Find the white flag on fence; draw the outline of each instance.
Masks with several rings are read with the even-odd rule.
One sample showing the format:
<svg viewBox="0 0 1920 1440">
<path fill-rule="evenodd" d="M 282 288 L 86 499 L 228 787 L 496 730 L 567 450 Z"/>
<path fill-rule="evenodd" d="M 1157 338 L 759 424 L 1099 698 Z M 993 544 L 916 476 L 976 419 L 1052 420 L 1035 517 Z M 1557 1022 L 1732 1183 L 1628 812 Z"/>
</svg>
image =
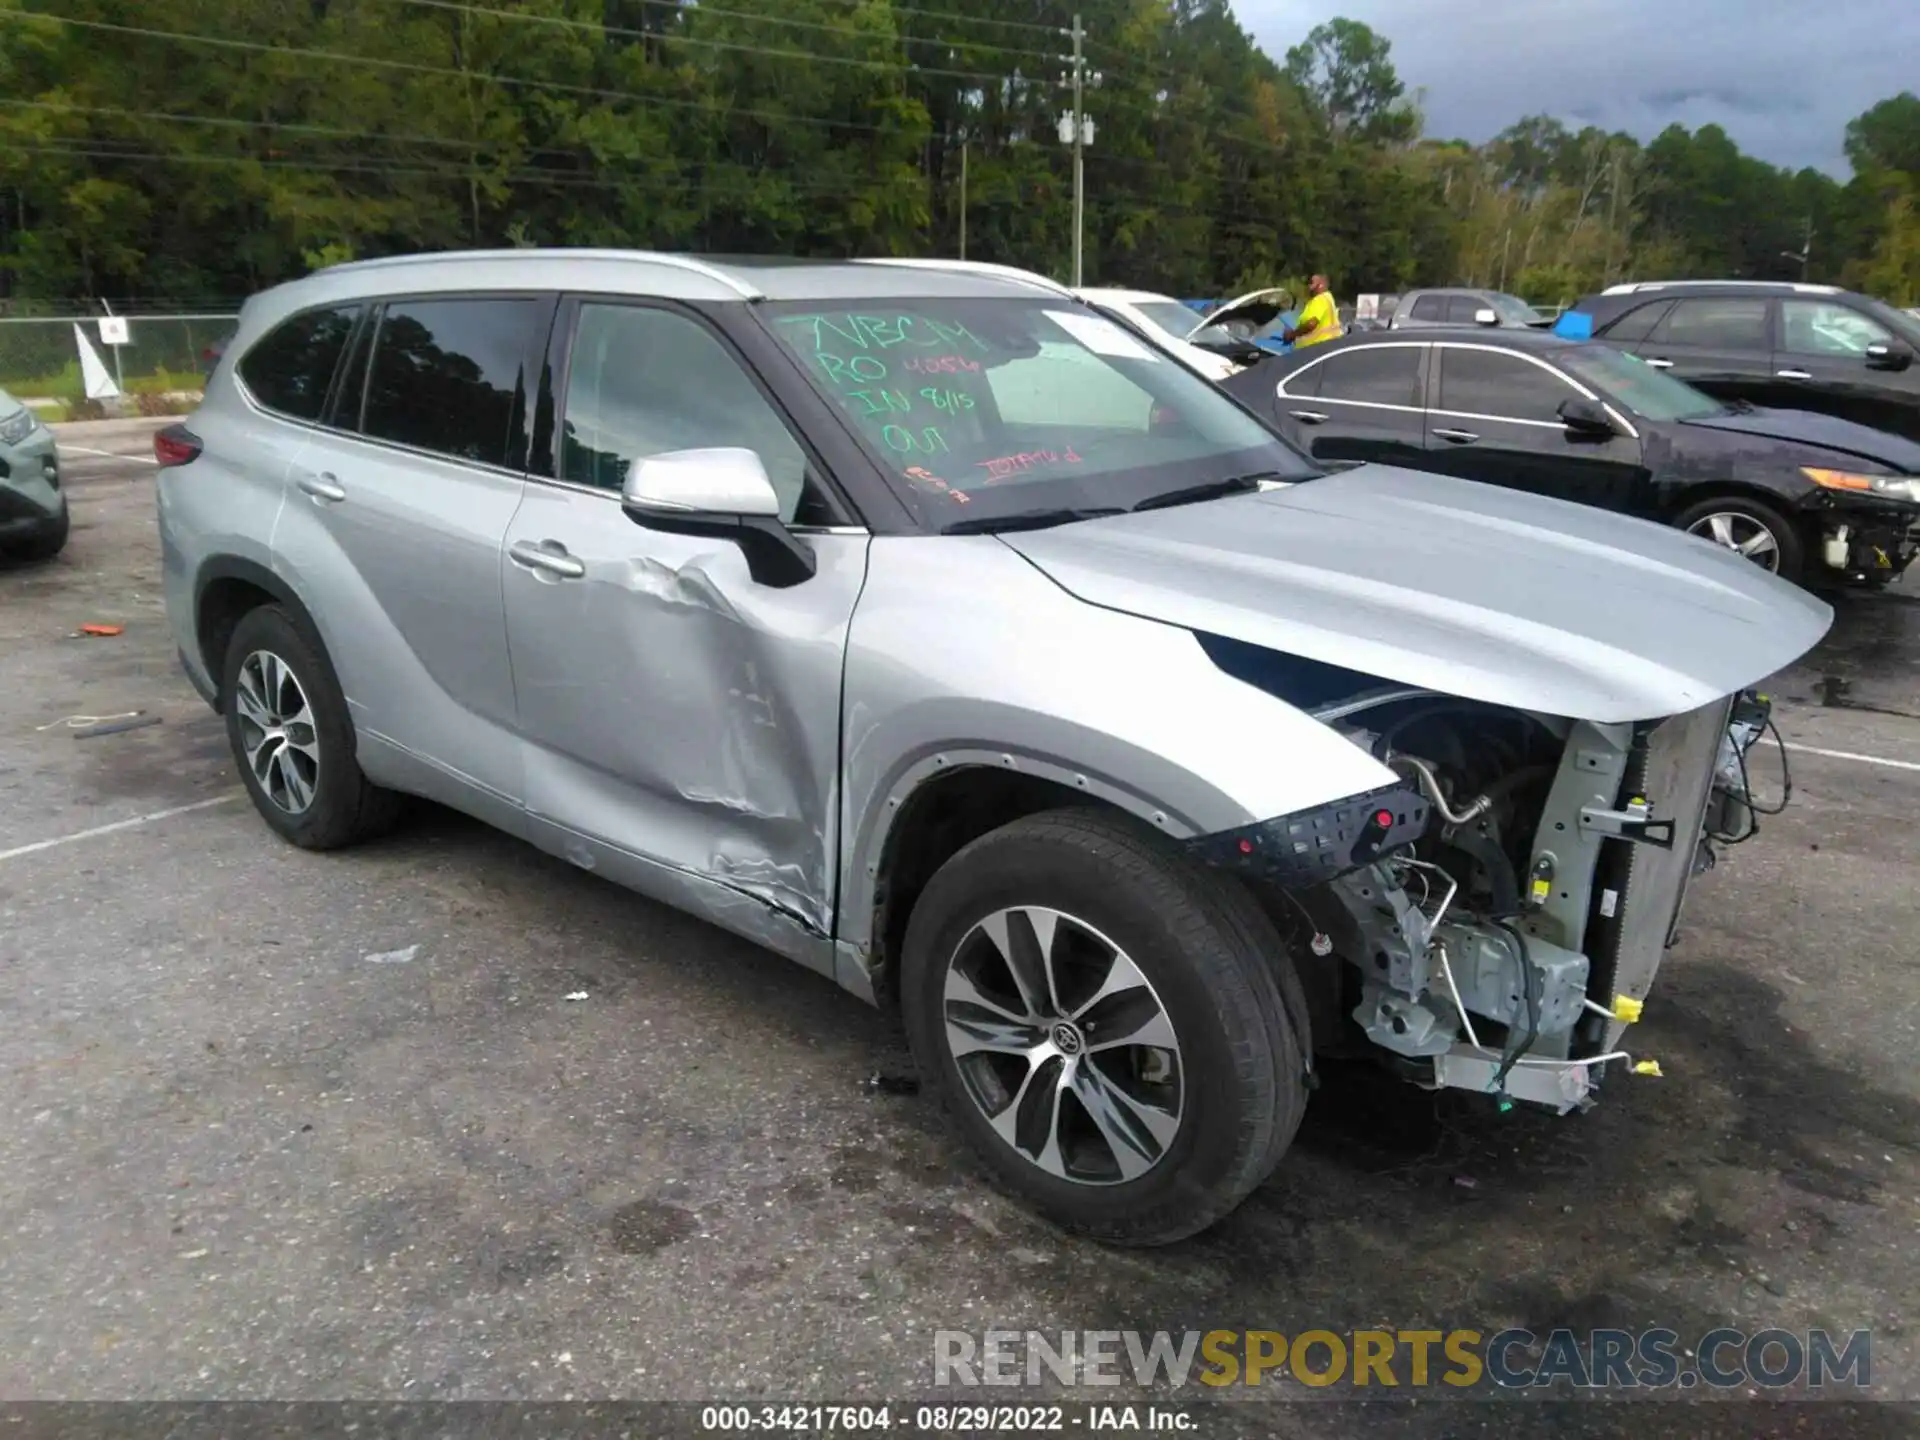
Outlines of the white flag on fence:
<svg viewBox="0 0 1920 1440">
<path fill-rule="evenodd" d="M 85 394 L 88 399 L 101 400 L 116 398 L 122 393 L 78 323 L 73 326 L 83 378 Z"/>
</svg>

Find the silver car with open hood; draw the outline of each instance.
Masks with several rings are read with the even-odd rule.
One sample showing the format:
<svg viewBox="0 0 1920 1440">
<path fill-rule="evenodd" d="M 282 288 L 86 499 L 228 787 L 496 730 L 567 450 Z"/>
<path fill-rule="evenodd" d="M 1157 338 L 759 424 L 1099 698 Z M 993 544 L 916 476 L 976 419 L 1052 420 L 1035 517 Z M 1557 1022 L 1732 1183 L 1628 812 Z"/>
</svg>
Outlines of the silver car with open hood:
<svg viewBox="0 0 1920 1440">
<path fill-rule="evenodd" d="M 1417 1083 L 1570 1111 L 1641 1062 L 1631 1038 L 1691 880 L 1753 823 L 1746 784 L 1768 709 L 1752 689 L 1819 641 L 1828 608 L 1726 550 L 1656 525 L 1506 490 L 1370 466 L 1324 476 L 1218 389 L 1046 281 L 925 265 L 729 261 L 637 253 L 520 251 L 402 258 L 333 268 L 252 299 L 194 417 L 157 437 L 167 600 L 185 669 L 220 714 L 259 815 L 291 843 L 326 850 L 390 825 L 405 794 L 432 796 L 612 880 L 752 938 L 902 1016 L 926 1081 L 994 1177 L 1059 1224 L 1116 1242 L 1166 1243 L 1223 1217 L 1281 1161 L 1308 1101 L 1316 1053 L 1363 1050 Z"/>
</svg>

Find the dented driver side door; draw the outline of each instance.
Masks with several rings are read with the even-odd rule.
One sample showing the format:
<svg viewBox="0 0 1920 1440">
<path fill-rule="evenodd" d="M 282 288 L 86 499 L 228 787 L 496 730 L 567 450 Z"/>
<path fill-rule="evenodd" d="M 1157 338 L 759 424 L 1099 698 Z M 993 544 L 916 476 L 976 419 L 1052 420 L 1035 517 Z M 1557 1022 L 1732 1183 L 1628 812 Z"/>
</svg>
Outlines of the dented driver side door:
<svg viewBox="0 0 1920 1440">
<path fill-rule="evenodd" d="M 502 553 L 508 637 L 525 762 L 529 831 L 543 848 L 830 973 L 842 672 L 848 627 L 866 572 L 868 535 L 808 521 L 827 518 L 808 455 L 729 345 L 697 316 L 670 306 L 592 301 L 564 305 L 546 384 L 548 444 L 535 443 L 535 467 Z M 739 547 L 729 540 L 662 533 L 633 524 L 620 507 L 619 488 L 634 458 L 677 450 L 736 445 L 757 451 L 782 498 L 782 513 L 817 554 L 817 573 L 781 589 L 755 582 Z"/>
</svg>

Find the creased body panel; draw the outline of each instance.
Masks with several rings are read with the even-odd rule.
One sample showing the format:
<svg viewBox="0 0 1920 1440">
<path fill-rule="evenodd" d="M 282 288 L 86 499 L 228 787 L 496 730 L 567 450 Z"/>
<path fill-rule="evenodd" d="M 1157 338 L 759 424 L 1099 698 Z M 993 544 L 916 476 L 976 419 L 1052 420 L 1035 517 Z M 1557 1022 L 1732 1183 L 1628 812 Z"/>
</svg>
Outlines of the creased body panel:
<svg viewBox="0 0 1920 1440">
<path fill-rule="evenodd" d="M 505 583 L 509 639 L 525 753 L 527 805 L 537 841 L 587 868 L 602 868 L 624 854 L 746 896 L 792 919 L 824 940 L 832 922 L 842 661 L 848 623 L 861 589 L 869 541 L 865 535 L 810 535 L 820 570 L 804 584 L 779 589 L 754 582 L 739 547 L 726 540 L 675 535 L 636 527 L 611 495 L 531 484 L 510 528 Z M 510 558 L 530 545 L 564 553 L 582 567 L 576 578 L 560 578 Z M 735 921 L 696 903 L 695 911 L 737 930 Z M 655 884 L 626 881 L 658 894 Z"/>
<path fill-rule="evenodd" d="M 1660 526 L 1582 506 L 1440 476 L 1372 466 L 1275 491 L 1004 537 L 1074 594 L 1093 603 L 1448 694 L 1567 717 L 1610 723 L 1684 713 L 1773 673 L 1815 645 L 1833 619 L 1829 607 L 1728 550 Z"/>
<path fill-rule="evenodd" d="M 1394 784 L 1395 775 L 1328 727 L 1216 668 L 1193 635 L 1183 630 L 1084 604 L 1068 595 L 995 537 L 881 537 L 873 542 L 867 584 L 850 632 L 846 677 L 845 846 L 839 938 L 855 948 L 869 943 L 876 870 L 891 815 L 912 789 L 942 768 L 975 765 L 1011 766 L 1121 806 L 1178 838 L 1232 828 Z"/>
</svg>

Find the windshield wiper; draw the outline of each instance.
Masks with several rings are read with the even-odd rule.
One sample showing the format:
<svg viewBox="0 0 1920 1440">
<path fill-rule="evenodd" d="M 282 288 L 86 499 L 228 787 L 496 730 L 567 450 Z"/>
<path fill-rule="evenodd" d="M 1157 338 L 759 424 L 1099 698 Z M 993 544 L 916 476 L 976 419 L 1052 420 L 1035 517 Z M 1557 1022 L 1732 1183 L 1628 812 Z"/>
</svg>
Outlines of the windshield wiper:
<svg viewBox="0 0 1920 1440">
<path fill-rule="evenodd" d="M 1278 471 L 1265 471 L 1196 485 L 1148 497 L 1130 508 L 1136 512 L 1199 502 L 1256 490 L 1264 480 L 1285 478 Z"/>
<path fill-rule="evenodd" d="M 942 527 L 941 534 L 982 534 L 1047 528 L 1082 520 L 1122 514 L 1120 507 L 1096 507 L 1083 509 L 1059 508 L 1028 511 L 999 516 L 985 516 L 960 520 Z"/>
</svg>

